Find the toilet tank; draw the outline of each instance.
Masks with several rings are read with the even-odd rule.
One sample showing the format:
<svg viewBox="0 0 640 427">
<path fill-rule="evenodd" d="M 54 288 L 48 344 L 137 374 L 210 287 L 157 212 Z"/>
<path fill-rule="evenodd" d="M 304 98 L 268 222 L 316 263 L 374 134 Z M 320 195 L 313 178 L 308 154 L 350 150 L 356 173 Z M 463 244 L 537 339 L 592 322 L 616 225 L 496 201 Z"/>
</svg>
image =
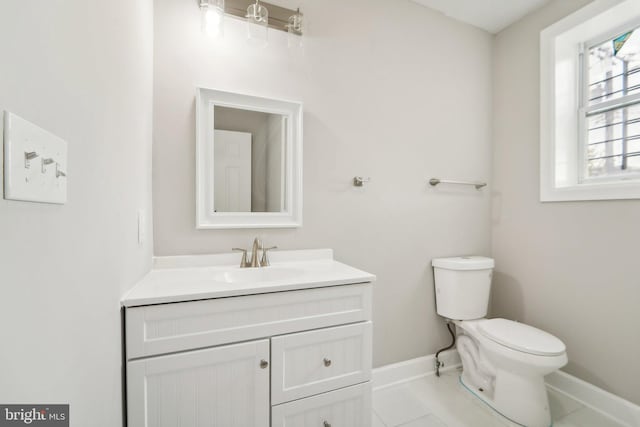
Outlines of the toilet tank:
<svg viewBox="0 0 640 427">
<path fill-rule="evenodd" d="M 433 259 L 432 264 L 434 272 L 436 303 L 438 315 L 455 320 L 469 320 L 482 318 L 487 315 L 494 259 L 477 256 L 464 256 L 458 257 Z"/>
</svg>

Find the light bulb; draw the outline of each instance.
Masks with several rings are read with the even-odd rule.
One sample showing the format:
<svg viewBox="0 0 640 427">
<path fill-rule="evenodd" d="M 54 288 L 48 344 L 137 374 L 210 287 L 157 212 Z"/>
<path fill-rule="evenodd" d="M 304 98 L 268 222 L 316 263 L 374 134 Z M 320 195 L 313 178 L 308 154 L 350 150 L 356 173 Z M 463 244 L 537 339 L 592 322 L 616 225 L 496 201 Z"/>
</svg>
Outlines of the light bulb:
<svg viewBox="0 0 640 427">
<path fill-rule="evenodd" d="M 224 10 L 224 0 L 206 0 L 201 3 L 201 7 L 202 31 L 207 35 L 214 38 L 223 36 Z"/>
<path fill-rule="evenodd" d="M 269 13 L 266 7 L 265 7 L 260 4 L 260 0 L 256 0 L 256 3 L 251 5 L 247 9 L 247 13 L 246 17 L 248 26 L 248 30 L 247 34 L 248 40 L 251 44 L 262 47 L 266 46 L 268 43 L 268 27 Z"/>
</svg>

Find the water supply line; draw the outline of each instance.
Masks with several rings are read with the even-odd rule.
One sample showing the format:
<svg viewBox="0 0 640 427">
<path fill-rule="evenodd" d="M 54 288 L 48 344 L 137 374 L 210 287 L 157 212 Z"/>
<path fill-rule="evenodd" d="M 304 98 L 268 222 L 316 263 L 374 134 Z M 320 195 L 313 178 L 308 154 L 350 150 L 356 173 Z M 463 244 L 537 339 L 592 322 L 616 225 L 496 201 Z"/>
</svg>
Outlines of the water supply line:
<svg viewBox="0 0 640 427">
<path fill-rule="evenodd" d="M 448 346 L 437 351 L 435 355 L 435 362 L 436 376 L 440 378 L 440 368 L 445 364 L 439 361 L 439 356 L 441 352 L 448 350 L 454 347 L 456 342 L 455 330 L 452 329 L 452 324 L 450 320 L 447 320 L 446 325 L 449 332 L 452 338 L 452 343 Z"/>
</svg>

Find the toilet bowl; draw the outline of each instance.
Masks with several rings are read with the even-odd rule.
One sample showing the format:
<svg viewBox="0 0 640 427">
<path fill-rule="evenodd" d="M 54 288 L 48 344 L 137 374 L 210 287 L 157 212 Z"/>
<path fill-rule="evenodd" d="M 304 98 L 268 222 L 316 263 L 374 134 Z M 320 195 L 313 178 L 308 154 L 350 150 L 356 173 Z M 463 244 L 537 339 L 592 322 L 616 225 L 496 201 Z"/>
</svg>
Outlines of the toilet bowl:
<svg viewBox="0 0 640 427">
<path fill-rule="evenodd" d="M 463 372 L 460 379 L 465 388 L 512 422 L 528 427 L 547 427 L 551 425 L 551 421 L 547 394 L 544 382 L 544 376 L 559 369 L 567 363 L 566 349 L 562 341 L 550 334 L 530 326 L 504 319 L 497 318 L 462 321 L 454 321 L 459 331 L 457 348 L 463 363 Z"/>
<path fill-rule="evenodd" d="M 547 393 L 543 377 L 567 364 L 566 347 L 561 340 L 542 330 L 517 322 L 500 318 L 486 319 L 494 260 L 482 257 L 456 257 L 433 260 L 437 313 L 455 323 L 457 331 L 457 349 L 462 361 L 463 369 L 460 380 L 465 389 L 483 401 L 497 412 L 514 423 L 527 427 L 550 427 L 551 421 Z"/>
</svg>

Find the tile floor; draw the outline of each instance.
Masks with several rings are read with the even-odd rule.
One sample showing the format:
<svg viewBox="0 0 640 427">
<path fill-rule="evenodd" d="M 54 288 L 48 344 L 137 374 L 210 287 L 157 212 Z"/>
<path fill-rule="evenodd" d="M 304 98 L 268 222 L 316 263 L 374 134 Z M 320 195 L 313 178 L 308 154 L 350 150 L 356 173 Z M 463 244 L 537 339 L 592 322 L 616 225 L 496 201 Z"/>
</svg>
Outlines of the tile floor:
<svg viewBox="0 0 640 427">
<path fill-rule="evenodd" d="M 502 427 L 515 425 L 488 408 L 484 403 L 462 388 L 458 380 L 460 370 L 452 370 L 442 374 L 439 378 L 433 375 L 408 382 L 376 390 L 373 394 L 373 427 Z M 561 393 L 549 389 L 549 396 L 554 427 L 621 427 L 623 426 Z"/>
</svg>

